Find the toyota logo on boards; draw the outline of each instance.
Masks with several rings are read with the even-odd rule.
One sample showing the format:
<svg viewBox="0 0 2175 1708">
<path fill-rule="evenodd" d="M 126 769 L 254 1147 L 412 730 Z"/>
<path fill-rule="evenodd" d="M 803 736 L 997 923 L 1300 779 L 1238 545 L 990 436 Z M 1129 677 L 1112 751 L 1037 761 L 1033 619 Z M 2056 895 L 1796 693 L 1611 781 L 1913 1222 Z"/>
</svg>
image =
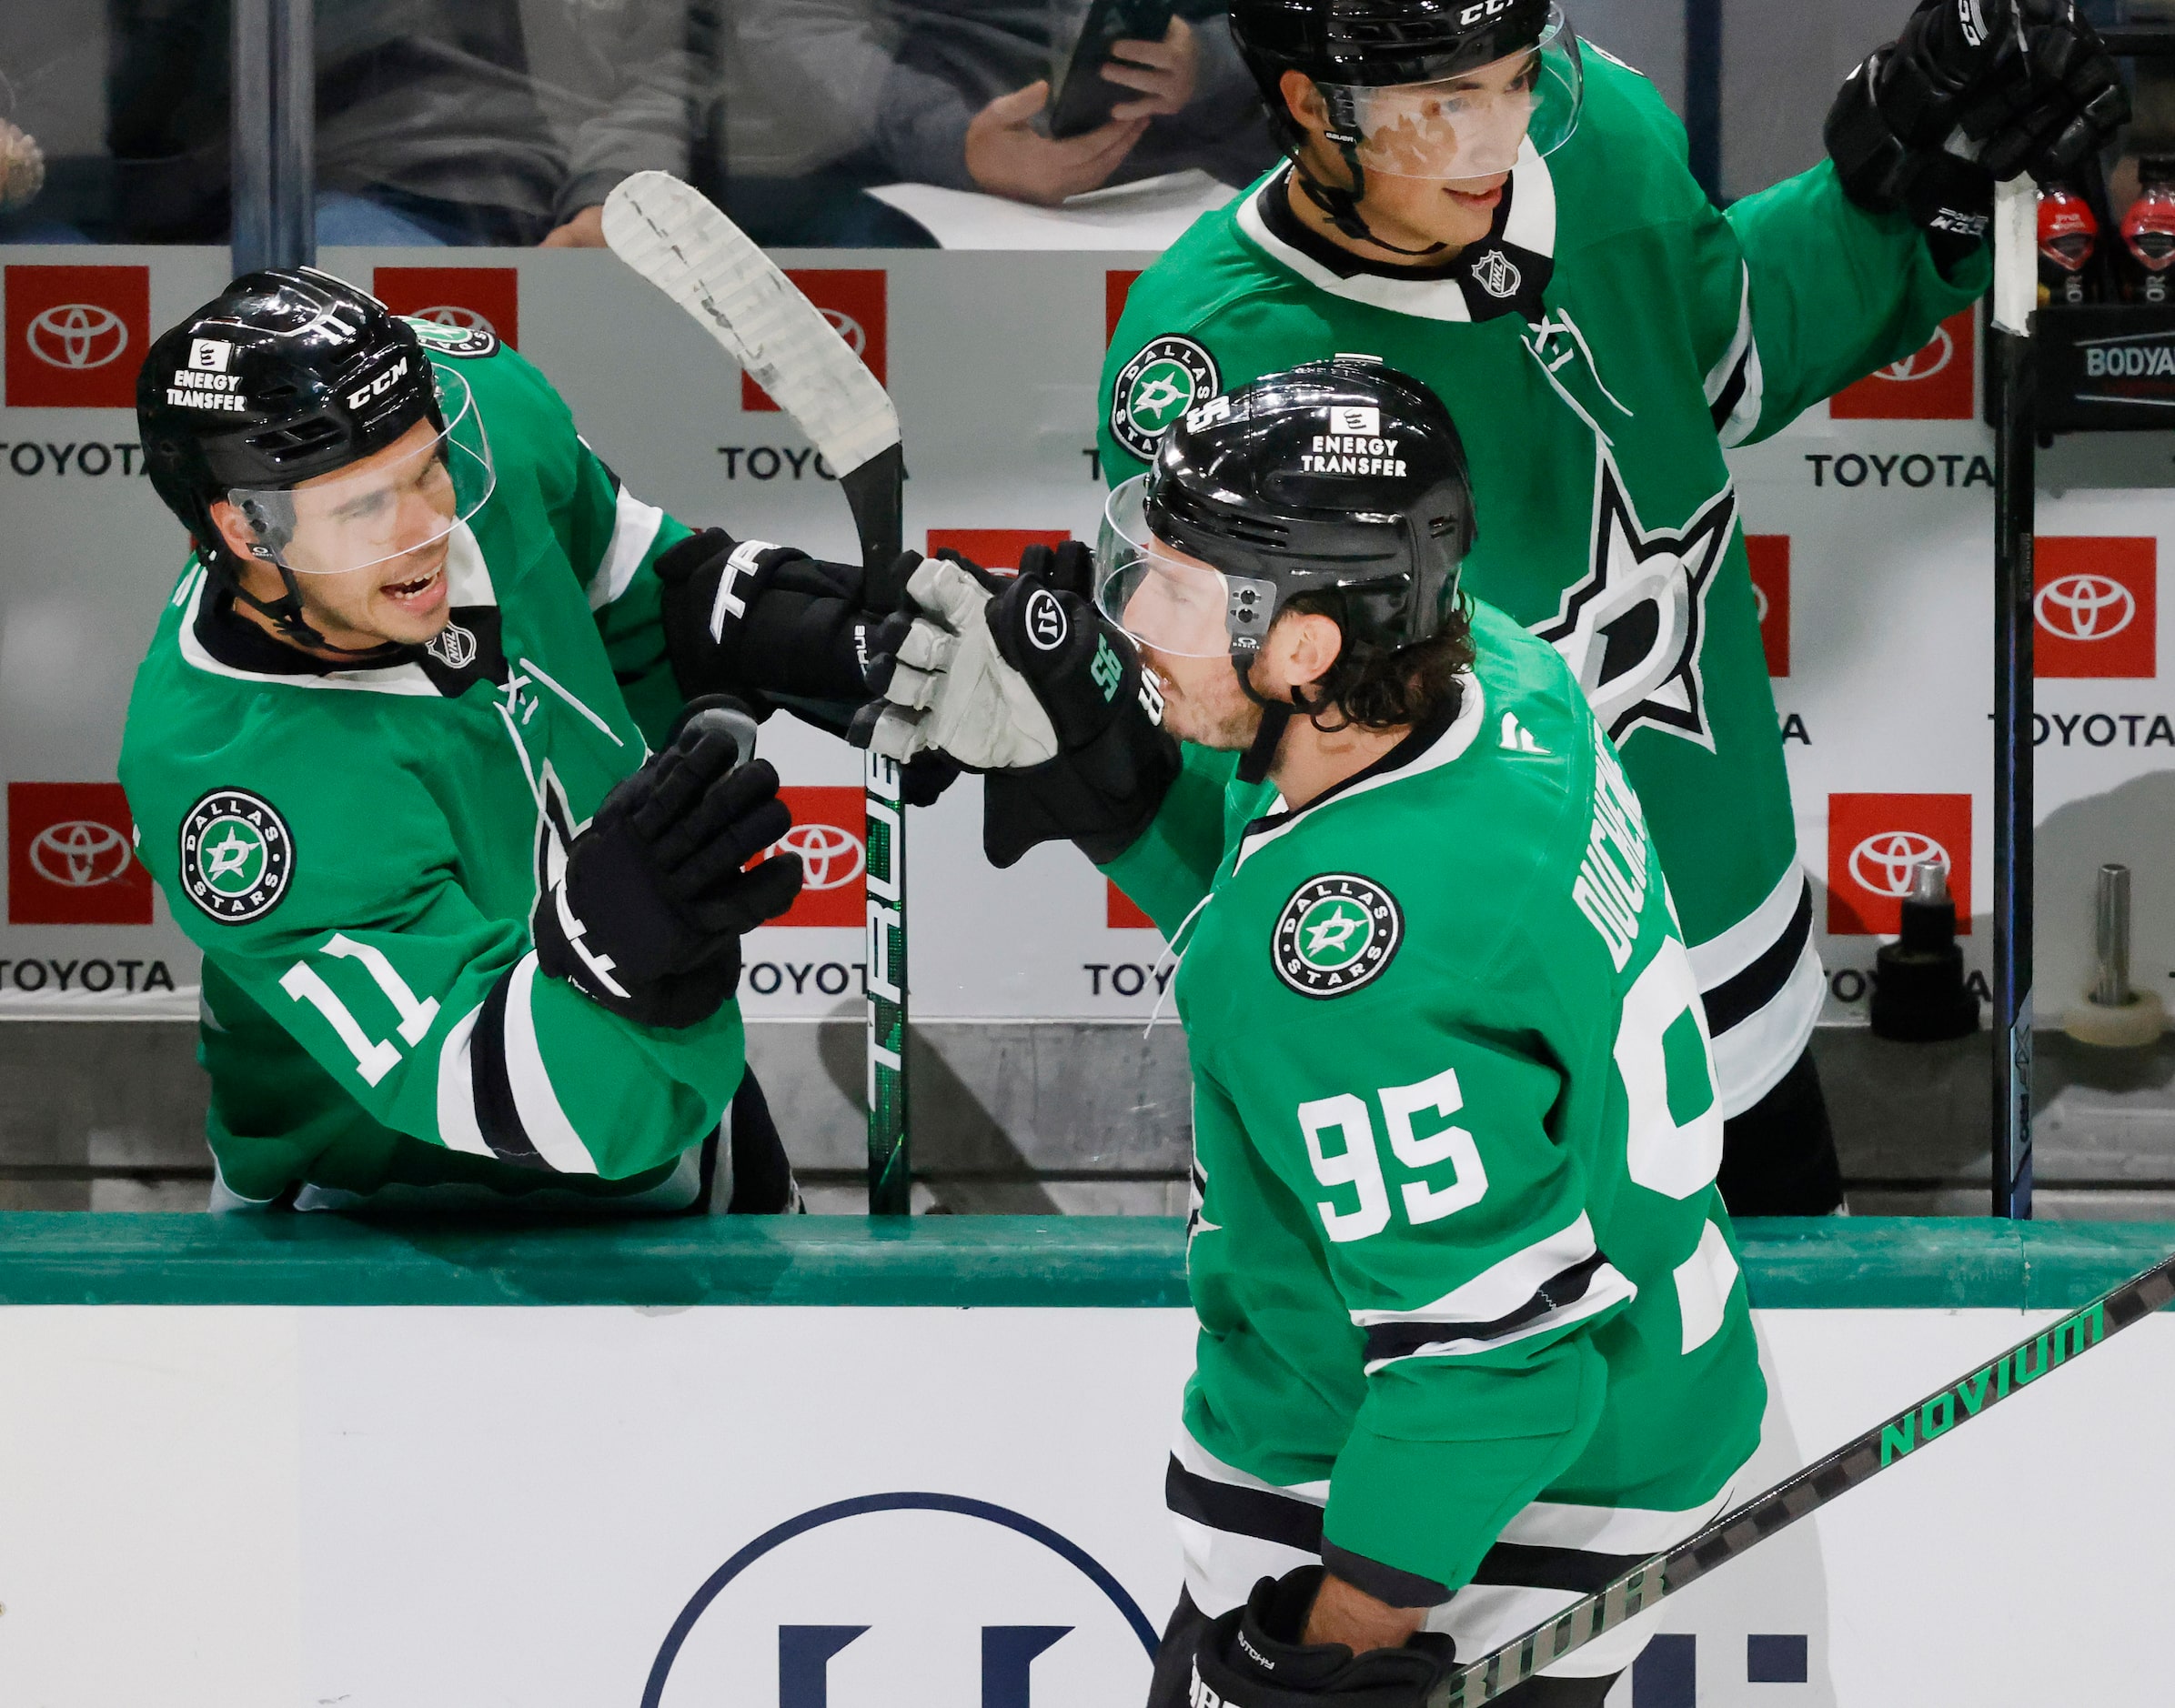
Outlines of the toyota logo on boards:
<svg viewBox="0 0 2175 1708">
<path fill-rule="evenodd" d="M 794 820 L 783 838 L 763 854 L 791 853 L 801 858 L 804 885 L 788 912 L 768 922 L 769 927 L 814 927 L 865 929 L 867 909 L 864 799 L 861 788 L 832 786 L 785 786 L 778 795 Z"/>
<path fill-rule="evenodd" d="M 148 342 L 148 267 L 137 266 L 70 266 L 8 265 L 5 268 L 5 403 L 12 407 L 134 407 L 136 371 Z"/>
<path fill-rule="evenodd" d="M 153 921 L 153 890 L 151 876 L 134 856 L 134 825 L 125 795 L 117 783 L 17 783 L 6 786 L 8 859 L 7 920 L 14 925 L 55 924 L 150 925 Z"/>
<path fill-rule="evenodd" d="M 495 334 L 497 329 L 486 316 L 475 309 L 455 305 L 435 305 L 414 311 L 414 318 L 427 320 L 438 325 L 466 330 L 479 330 Z"/>
<path fill-rule="evenodd" d="M 841 1500 L 787 1519 L 737 1548 L 679 1608 L 641 1684 L 640 1708 L 894 1708 L 940 1703 L 951 1708 L 1100 1708 L 1143 1700 L 1150 1683 L 1157 1630 L 1114 1573 L 1074 1541 L 1025 1513 L 982 1500 L 940 1492 L 900 1491 Z"/>
<path fill-rule="evenodd" d="M 1964 309 L 1942 323 L 1925 346 L 1835 394 L 1828 405 L 1833 419 L 1970 419 L 1973 414 L 1976 344 L 1976 309 Z"/>
<path fill-rule="evenodd" d="M 1918 351 L 1878 371 L 1876 377 L 1895 383 L 1908 383 L 1933 378 L 1948 368 L 1956 356 L 1956 338 L 1945 326 L 1937 328 L 1934 338 Z"/>
<path fill-rule="evenodd" d="M 1864 839 L 1854 847 L 1849 857 L 1849 869 L 1854 881 L 1871 893 L 1900 899 L 1909 895 L 1918 868 L 1930 863 L 1946 874 L 1951 866 L 1947 849 L 1928 837 L 1912 831 L 1887 831 Z"/>
<path fill-rule="evenodd" d="M 805 890 L 816 891 L 837 889 L 851 883 L 865 870 L 865 849 L 861 839 L 835 824 L 809 822 L 794 825 L 776 846 L 779 851 L 795 853 L 801 860 Z"/>
<path fill-rule="evenodd" d="M 97 304 L 70 303 L 45 308 L 30 320 L 25 339 L 31 355 L 53 367 L 74 369 L 102 367 L 118 359 L 129 343 L 126 325 L 116 312 Z"/>
<path fill-rule="evenodd" d="M 1917 868 L 1930 863 L 1941 869 L 1958 905 L 1959 931 L 1969 929 L 1971 801 L 1969 795 L 1835 794 L 1829 796 L 1828 929 L 1834 935 L 1890 935 L 1901 930 L 1901 900 L 1909 894 Z"/>
<path fill-rule="evenodd" d="M 125 874 L 134 856 L 128 839 L 109 825 L 98 821 L 77 819 L 46 826 L 31 839 L 29 856 L 32 867 L 47 881 L 70 889 L 84 889 L 116 880 Z"/>
<path fill-rule="evenodd" d="M 877 268 L 789 269 L 787 276 L 838 332 L 880 383 L 887 382 L 888 349 L 886 273 Z M 742 374 L 741 407 L 745 413 L 776 412 L 777 406 L 758 384 Z"/>
<path fill-rule="evenodd" d="M 2058 637 L 2082 641 L 2111 638 L 2129 628 L 2136 615 L 2136 599 L 2125 586 L 2115 580 L 2086 573 L 2062 577 L 2039 590 L 2033 605 L 2039 626 Z"/>
<path fill-rule="evenodd" d="M 2157 674 L 2157 540 L 2150 537 L 2039 537 L 2034 548 L 2035 675 L 2042 678 L 2151 678 Z"/>
<path fill-rule="evenodd" d="M 867 331 L 857 319 L 839 309 L 824 309 L 822 313 L 826 320 L 840 335 L 856 356 L 864 357 L 868 344 Z"/>
<path fill-rule="evenodd" d="M 509 347 L 519 347 L 519 271 L 509 266 L 378 266 L 372 273 L 372 291 L 391 312 L 461 331 L 493 337 Z"/>
</svg>

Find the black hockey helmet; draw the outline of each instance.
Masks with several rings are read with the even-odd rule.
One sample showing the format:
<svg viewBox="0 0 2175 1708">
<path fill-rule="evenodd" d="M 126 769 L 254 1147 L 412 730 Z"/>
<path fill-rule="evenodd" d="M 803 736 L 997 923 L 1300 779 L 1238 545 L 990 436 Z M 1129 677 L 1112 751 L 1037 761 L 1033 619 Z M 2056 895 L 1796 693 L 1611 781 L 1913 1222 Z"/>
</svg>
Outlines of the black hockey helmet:
<svg viewBox="0 0 2175 1708">
<path fill-rule="evenodd" d="M 1233 0 L 1230 25 L 1239 51 L 1259 85 L 1274 135 L 1294 164 L 1304 192 L 1348 235 L 1395 249 L 1372 234 L 1357 212 L 1368 172 L 1438 180 L 1485 177 L 1510 168 L 1525 139 L 1541 155 L 1550 154 L 1575 132 L 1583 100 L 1583 66 L 1577 37 L 1553 0 Z M 1347 186 L 1323 183 L 1306 166 L 1303 151 L 1309 136 L 1290 113 L 1281 84 L 1287 70 L 1314 82 L 1324 103 L 1328 140 L 1339 149 L 1351 181 Z M 1476 99 L 1467 93 L 1432 94 L 1427 88 L 1526 52 L 1534 55 L 1529 86 L 1516 92 L 1524 101 Z"/>
<path fill-rule="evenodd" d="M 1233 656 L 1243 678 L 1280 608 L 1303 593 L 1333 592 L 1348 656 L 1391 651 L 1436 636 L 1455 610 L 1459 568 L 1476 534 L 1468 463 L 1457 429 L 1438 397 L 1423 383 L 1369 357 L 1341 356 L 1264 377 L 1196 406 L 1165 434 L 1151 470 L 1116 487 L 1108 502 L 1098 558 L 1100 608 L 1138 642 L 1174 656 Z"/>
<path fill-rule="evenodd" d="M 352 566 L 290 563 L 287 548 L 296 526 L 292 488 L 381 451 L 426 419 L 438 429 L 442 441 L 428 454 L 445 457 L 449 399 L 468 423 L 465 463 L 482 465 L 479 478 L 464 467 L 464 513 L 470 513 L 490 486 L 488 454 L 463 382 L 440 376 L 413 327 L 357 286 L 307 266 L 248 273 L 153 342 L 138 375 L 138 425 L 153 488 L 190 531 L 207 570 L 300 640 L 324 644 L 304 621 L 294 570 Z M 252 552 L 280 568 L 287 598 L 267 605 L 241 593 L 233 556 L 210 510 L 222 498 L 236 503 L 255 531 Z M 374 560 L 358 548 L 357 562 Z"/>
</svg>

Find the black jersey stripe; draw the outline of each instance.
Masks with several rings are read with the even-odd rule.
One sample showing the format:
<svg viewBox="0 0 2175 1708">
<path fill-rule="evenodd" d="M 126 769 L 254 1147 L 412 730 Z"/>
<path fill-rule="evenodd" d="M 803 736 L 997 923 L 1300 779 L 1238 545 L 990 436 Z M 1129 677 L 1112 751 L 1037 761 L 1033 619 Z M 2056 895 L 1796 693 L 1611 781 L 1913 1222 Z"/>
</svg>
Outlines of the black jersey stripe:
<svg viewBox="0 0 2175 1708">
<path fill-rule="evenodd" d="M 1323 1508 L 1304 1501 L 1271 1491 L 1222 1483 L 1187 1470 L 1173 1454 L 1168 1463 L 1165 1490 L 1166 1505 L 1173 1513 L 1222 1532 L 1249 1536 L 1319 1555 L 1323 1545 Z"/>
<path fill-rule="evenodd" d="M 1435 1607 L 1452 1597 L 1449 1588 L 1438 1581 L 1401 1570 L 1325 1542 L 1320 1552 L 1323 1563 L 1332 1572 L 1380 1601 L 1399 1608 Z"/>
<path fill-rule="evenodd" d="M 1367 1326 L 1363 1357 L 1366 1366 L 1415 1354 L 1427 1346 L 1464 1341 L 1491 1341 L 1529 1325 L 1551 1312 L 1576 1302 L 1586 1295 L 1596 1274 L 1607 1264 L 1605 1255 L 1596 1250 L 1590 1257 L 1552 1277 L 1514 1311 L 1491 1321 L 1430 1321 L 1404 1320 Z"/>
<path fill-rule="evenodd" d="M 525 1130 L 515 1101 L 507 1059 L 505 1024 L 511 983 L 521 963 L 518 962 L 493 985 L 478 1015 L 468 1045 L 478 1130 L 493 1154 L 502 1161 L 540 1170 L 549 1169 Z"/>
<path fill-rule="evenodd" d="M 1755 347 L 1748 339 L 1724 387 L 1710 405 L 1710 413 L 1715 429 L 1718 432 L 1727 425 L 1745 394 L 1748 381 L 1748 371 Z"/>
<path fill-rule="evenodd" d="M 1643 1562 L 1647 1555 L 1617 1556 L 1575 1549 L 1496 1542 L 1484 1557 L 1472 1581 L 1484 1585 L 1521 1587 L 1593 1593 Z"/>
<path fill-rule="evenodd" d="M 1801 890 L 1800 901 L 1788 924 L 1774 942 L 1737 973 L 1701 994 L 1710 1037 L 1718 1037 L 1765 1008 L 1781 993 L 1802 956 L 1811 930 L 1813 912 L 1808 881 Z"/>
</svg>

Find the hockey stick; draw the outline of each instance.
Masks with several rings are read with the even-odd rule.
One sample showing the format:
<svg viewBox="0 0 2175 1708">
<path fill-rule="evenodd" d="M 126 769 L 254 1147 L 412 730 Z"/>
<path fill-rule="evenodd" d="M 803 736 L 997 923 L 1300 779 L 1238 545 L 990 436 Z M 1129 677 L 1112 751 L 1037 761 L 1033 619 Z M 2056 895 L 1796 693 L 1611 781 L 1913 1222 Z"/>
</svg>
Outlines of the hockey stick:
<svg viewBox="0 0 2175 1708">
<path fill-rule="evenodd" d="M 633 174 L 612 190 L 603 208 L 606 242 L 619 257 L 690 315 L 795 422 L 838 477 L 852 512 L 863 557 L 865 600 L 878 612 L 895 609 L 903 597 L 893 573 L 902 543 L 902 456 L 897 410 L 880 383 L 828 320 L 738 226 L 697 191 L 663 171 Z M 871 752 L 864 755 L 867 909 L 866 1023 L 870 1211 L 874 1215 L 909 1212 L 911 1156 L 906 1109 L 907 949 L 903 807 L 897 763 Z"/>
<path fill-rule="evenodd" d="M 2169 1256 L 2045 1331 L 2024 1340 L 1961 1379 L 1893 1416 L 1744 1504 L 1721 1515 L 1690 1538 L 1648 1559 L 1553 1619 L 1456 1671 L 1429 1693 L 1426 1708 L 1469 1708 L 1494 1700 L 1536 1673 L 1876 1475 L 1905 1456 L 1960 1426 L 2059 1365 L 2175 1301 L 2175 1255 Z"/>
</svg>

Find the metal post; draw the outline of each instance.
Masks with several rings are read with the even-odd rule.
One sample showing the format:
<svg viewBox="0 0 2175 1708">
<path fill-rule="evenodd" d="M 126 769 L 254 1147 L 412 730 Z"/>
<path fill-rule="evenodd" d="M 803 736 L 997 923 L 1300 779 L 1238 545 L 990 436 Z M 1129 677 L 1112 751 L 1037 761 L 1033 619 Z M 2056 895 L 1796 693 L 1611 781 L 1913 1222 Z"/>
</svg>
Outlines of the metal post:
<svg viewBox="0 0 2175 1708">
<path fill-rule="evenodd" d="M 236 276 L 264 266 L 314 263 L 314 99 L 313 0 L 232 0 L 231 194 L 231 265 Z"/>
<path fill-rule="evenodd" d="M 1689 170 L 1717 206 L 1723 205 L 1722 176 L 1723 0 L 1685 0 L 1685 120 L 1687 135 Z"/>
</svg>

